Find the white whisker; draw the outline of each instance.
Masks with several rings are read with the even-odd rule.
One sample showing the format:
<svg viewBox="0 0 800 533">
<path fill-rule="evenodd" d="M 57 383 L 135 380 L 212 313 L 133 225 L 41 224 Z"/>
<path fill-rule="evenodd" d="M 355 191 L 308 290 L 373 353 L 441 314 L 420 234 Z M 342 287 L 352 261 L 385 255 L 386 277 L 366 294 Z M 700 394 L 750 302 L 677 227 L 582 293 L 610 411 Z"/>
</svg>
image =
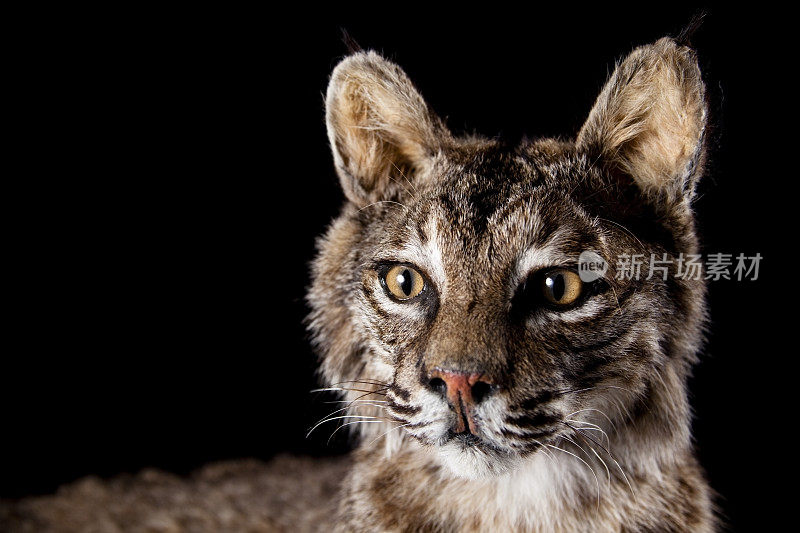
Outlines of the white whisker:
<svg viewBox="0 0 800 533">
<path fill-rule="evenodd" d="M 628 486 L 635 501 L 637 500 L 635 492 L 625 472 L 622 468 L 620 464 L 616 459 L 609 449 L 604 447 L 601 443 L 599 443 L 593 439 L 590 435 L 582 434 L 584 436 L 589 439 L 596 444 L 607 453 L 609 457 L 615 464 L 619 470 Z"/>
<path fill-rule="evenodd" d="M 344 427 L 351 425 L 359 424 L 376 423 L 384 423 L 379 420 L 375 421 L 363 420 L 358 421 L 354 421 L 345 423 L 341 425 L 332 432 L 328 439 L 327 444 L 330 444 L 330 442 L 333 437 L 338 431 Z"/>
<path fill-rule="evenodd" d="M 333 415 L 351 408 L 351 404 L 349 402 L 346 406 L 336 410 L 323 417 L 319 422 L 320 423 L 327 421 Z M 353 406 L 352 407 L 356 408 L 366 406 L 373 406 L 381 408 L 384 408 L 384 406 L 369 403 L 366 403 Z"/>
<path fill-rule="evenodd" d="M 598 409 L 592 408 L 584 408 L 586 409 L 581 409 L 572 413 L 568 414 L 567 417 L 570 417 L 578 413 L 587 411 L 591 411 L 596 412 L 605 418 L 611 425 L 616 431 L 617 428 L 613 421 L 602 411 Z"/>
<path fill-rule="evenodd" d="M 584 460 L 575 454 L 556 446 L 549 444 L 544 445 L 563 452 L 577 459 L 583 463 L 590 471 L 593 475 L 595 479 L 597 488 L 597 497 L 598 509 L 600 504 L 600 487 L 599 480 L 596 474 L 590 465 Z"/>
<path fill-rule="evenodd" d="M 369 447 L 381 438 L 389 433 L 393 431 L 407 426 L 412 425 L 411 421 L 408 423 L 404 424 L 394 427 L 383 433 L 371 441 L 367 446 Z"/>
<path fill-rule="evenodd" d="M 310 429 L 306 436 L 307 439 L 313 431 L 318 427 L 323 424 L 330 421 L 348 418 L 370 419 L 379 420 L 379 417 L 368 416 L 352 415 L 343 415 L 341 416 L 327 418 L 319 422 L 314 426 Z"/>
</svg>

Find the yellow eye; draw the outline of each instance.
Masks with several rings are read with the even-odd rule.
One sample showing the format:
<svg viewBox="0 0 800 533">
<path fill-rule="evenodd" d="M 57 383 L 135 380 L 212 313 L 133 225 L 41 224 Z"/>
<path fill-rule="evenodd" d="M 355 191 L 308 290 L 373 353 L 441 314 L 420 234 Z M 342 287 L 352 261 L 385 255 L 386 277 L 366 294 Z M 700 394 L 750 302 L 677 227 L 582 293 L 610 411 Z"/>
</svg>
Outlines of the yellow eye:
<svg viewBox="0 0 800 533">
<path fill-rule="evenodd" d="M 580 278 L 576 273 L 566 269 L 555 269 L 546 273 L 542 278 L 542 290 L 546 301 L 557 306 L 566 306 L 572 304 L 578 299 L 582 292 L 583 284 Z"/>
<path fill-rule="evenodd" d="M 409 300 L 419 295 L 425 287 L 424 279 L 421 274 L 409 266 L 403 265 L 395 265 L 388 270 L 383 279 L 385 285 L 390 294 L 398 300 Z"/>
</svg>

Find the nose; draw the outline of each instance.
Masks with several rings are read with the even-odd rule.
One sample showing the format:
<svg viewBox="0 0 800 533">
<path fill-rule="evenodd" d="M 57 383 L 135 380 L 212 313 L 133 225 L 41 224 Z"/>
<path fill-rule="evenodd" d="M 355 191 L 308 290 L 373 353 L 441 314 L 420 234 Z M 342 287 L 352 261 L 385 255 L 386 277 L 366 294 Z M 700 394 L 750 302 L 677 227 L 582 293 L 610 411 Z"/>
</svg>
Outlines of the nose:
<svg viewBox="0 0 800 533">
<path fill-rule="evenodd" d="M 492 392 L 493 386 L 491 382 L 483 373 L 446 370 L 437 367 L 428 374 L 428 386 L 434 391 L 445 397 L 456 412 L 457 418 L 455 433 L 475 433 L 474 408 Z"/>
</svg>

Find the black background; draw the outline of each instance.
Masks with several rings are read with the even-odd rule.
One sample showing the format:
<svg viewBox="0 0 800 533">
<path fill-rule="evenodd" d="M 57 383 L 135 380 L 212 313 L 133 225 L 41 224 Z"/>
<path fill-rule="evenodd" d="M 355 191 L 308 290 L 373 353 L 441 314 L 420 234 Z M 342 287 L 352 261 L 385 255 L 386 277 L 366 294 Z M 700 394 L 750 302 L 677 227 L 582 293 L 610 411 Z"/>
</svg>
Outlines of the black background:
<svg viewBox="0 0 800 533">
<path fill-rule="evenodd" d="M 13 310 L 1 376 L 4 411 L 0 498 L 40 494 L 87 474 L 107 476 L 153 466 L 184 474 L 210 460 L 250 456 L 266 459 L 280 452 L 326 454 L 346 451 L 345 438 L 326 443 L 333 426 L 307 439 L 304 431 L 333 407 L 307 392 L 315 386 L 315 363 L 302 323 L 306 310 L 303 300 L 315 238 L 334 217 L 343 199 L 331 163 L 323 121 L 322 98 L 330 71 L 347 50 L 341 39 L 342 27 L 363 47 L 377 49 L 403 66 L 431 106 L 454 131 L 509 137 L 576 134 L 614 63 L 634 47 L 680 31 L 697 9 L 576 9 L 561 9 L 438 14 L 422 11 L 359 17 L 317 11 L 92 13 L 97 23 L 82 24 L 43 54 L 54 123 L 49 144 L 33 160 L 47 162 L 46 176 L 29 178 L 39 205 L 14 231 L 29 246 L 20 300 Z M 779 214 L 770 180 L 785 179 L 773 137 L 775 125 L 786 118 L 776 86 L 786 81 L 780 73 L 788 52 L 778 41 L 779 32 L 752 13 L 712 9 L 694 40 L 707 83 L 712 114 L 711 163 L 697 205 L 705 251 L 764 255 L 759 281 L 714 281 L 710 287 L 711 322 L 708 343 L 691 383 L 697 448 L 731 529 L 738 530 L 774 514 L 770 504 L 776 456 L 763 434 L 772 430 L 766 402 L 776 402 L 772 295 L 778 282 L 778 256 L 767 241 Z"/>
</svg>

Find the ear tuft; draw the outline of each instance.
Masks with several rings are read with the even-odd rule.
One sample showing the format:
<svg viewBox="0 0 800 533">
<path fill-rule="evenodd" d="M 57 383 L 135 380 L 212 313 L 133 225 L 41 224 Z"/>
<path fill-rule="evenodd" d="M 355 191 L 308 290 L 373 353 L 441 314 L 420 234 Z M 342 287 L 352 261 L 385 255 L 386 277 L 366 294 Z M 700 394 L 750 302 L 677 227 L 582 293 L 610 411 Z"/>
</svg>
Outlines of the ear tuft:
<svg viewBox="0 0 800 533">
<path fill-rule="evenodd" d="M 694 51 L 668 38 L 664 38 L 653 44 L 636 49 L 617 67 L 601 93 L 577 139 L 578 146 L 599 155 L 605 163 L 631 177 L 647 195 L 666 195 L 670 198 L 691 198 L 701 173 L 704 156 L 704 134 L 706 123 L 706 107 L 703 83 Z"/>
<path fill-rule="evenodd" d="M 409 179 L 425 170 L 431 159 L 449 136 L 439 119 L 430 113 L 424 101 L 402 69 L 373 52 L 359 52 L 344 59 L 333 71 L 327 92 L 326 105 L 326 122 L 336 167 L 346 196 L 355 203 L 362 205 L 385 197 L 392 191 L 394 178 Z"/>
</svg>

